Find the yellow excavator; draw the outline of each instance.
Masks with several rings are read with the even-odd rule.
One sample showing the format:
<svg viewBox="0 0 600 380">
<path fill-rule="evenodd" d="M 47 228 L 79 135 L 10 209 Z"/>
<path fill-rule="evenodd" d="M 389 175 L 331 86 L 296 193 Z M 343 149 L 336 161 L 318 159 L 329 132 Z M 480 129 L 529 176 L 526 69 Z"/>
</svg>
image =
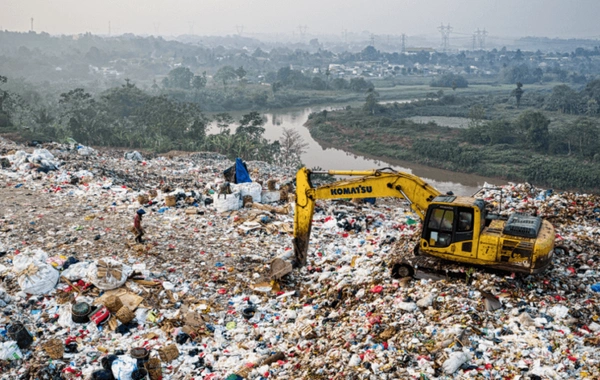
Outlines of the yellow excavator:
<svg viewBox="0 0 600 380">
<path fill-rule="evenodd" d="M 347 171 L 341 170 L 313 171 L 303 167 L 297 172 L 294 229 L 294 266 L 306 265 L 312 222 L 316 200 L 343 198 L 368 198 L 391 197 L 402 198 L 409 202 L 411 209 L 422 219 L 422 230 L 420 240 L 414 251 L 414 257 L 421 257 L 441 263 L 445 260 L 469 265 L 486 267 L 506 271 L 533 274 L 540 273 L 551 264 L 554 248 L 555 235 L 553 225 L 539 217 L 521 213 L 515 213 L 506 218 L 490 213 L 483 199 L 441 193 L 420 178 L 411 174 L 395 171 L 389 168 L 366 171 Z M 326 174 L 334 176 L 354 177 L 315 187 L 311 183 L 311 174 Z M 399 277 L 414 275 L 414 262 L 408 261 L 397 267 Z"/>
</svg>

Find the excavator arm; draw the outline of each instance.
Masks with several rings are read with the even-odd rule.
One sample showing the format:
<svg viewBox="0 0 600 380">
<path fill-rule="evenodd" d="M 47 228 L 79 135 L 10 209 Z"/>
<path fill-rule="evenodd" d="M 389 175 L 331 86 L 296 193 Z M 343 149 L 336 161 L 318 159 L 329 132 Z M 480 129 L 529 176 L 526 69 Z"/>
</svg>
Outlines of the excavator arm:
<svg viewBox="0 0 600 380">
<path fill-rule="evenodd" d="M 426 214 L 429 203 L 441 193 L 418 177 L 407 173 L 397 172 L 391 169 L 385 169 L 365 171 L 347 171 L 335 170 L 312 172 L 306 168 L 302 168 L 296 174 L 296 195 L 294 227 L 294 240 L 295 266 L 302 266 L 306 264 L 308 247 L 310 236 L 315 204 L 316 199 L 357 198 L 390 197 L 403 198 L 409 202 L 411 208 L 423 220 Z M 313 187 L 310 180 L 310 174 L 324 174 L 353 177 L 360 176 L 360 178 L 345 179 L 318 187 Z"/>
</svg>

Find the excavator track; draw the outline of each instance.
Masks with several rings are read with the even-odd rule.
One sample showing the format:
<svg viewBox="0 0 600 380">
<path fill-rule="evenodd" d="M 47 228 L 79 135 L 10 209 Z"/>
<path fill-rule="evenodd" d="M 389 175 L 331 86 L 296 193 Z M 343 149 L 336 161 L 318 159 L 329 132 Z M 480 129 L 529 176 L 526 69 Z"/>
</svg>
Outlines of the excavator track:
<svg viewBox="0 0 600 380">
<path fill-rule="evenodd" d="M 405 277 L 445 279 L 466 279 L 474 267 L 468 265 L 464 265 L 454 262 L 419 253 L 418 255 L 414 253 L 419 251 L 415 248 L 412 252 L 404 249 L 398 249 L 394 252 L 393 259 L 390 266 L 391 273 L 391 277 L 397 279 Z"/>
<path fill-rule="evenodd" d="M 434 277 L 438 279 L 448 278 L 457 279 L 465 279 L 467 276 L 467 270 L 472 267 L 457 264 L 449 261 L 427 256 L 415 256 L 403 258 L 402 260 L 395 260 L 391 266 L 391 277 L 397 279 L 405 277 L 426 278 L 430 278 Z"/>
</svg>

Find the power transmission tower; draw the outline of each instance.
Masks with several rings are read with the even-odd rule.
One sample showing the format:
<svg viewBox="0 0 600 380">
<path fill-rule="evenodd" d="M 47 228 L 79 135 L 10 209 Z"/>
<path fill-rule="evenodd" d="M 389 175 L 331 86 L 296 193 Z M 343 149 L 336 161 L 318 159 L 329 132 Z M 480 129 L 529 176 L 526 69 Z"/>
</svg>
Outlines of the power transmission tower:
<svg viewBox="0 0 600 380">
<path fill-rule="evenodd" d="M 472 50 L 475 51 L 476 49 L 477 44 L 478 36 L 477 32 L 475 32 L 472 37 Z"/>
<path fill-rule="evenodd" d="M 34 20 L 33 16 L 30 20 L 31 24 L 30 31 L 32 31 L 33 33 L 34 29 Z"/>
<path fill-rule="evenodd" d="M 375 42 L 375 36 L 376 35 L 372 34 L 370 36 L 370 46 L 373 46 L 374 48 Z"/>
<path fill-rule="evenodd" d="M 484 50 L 485 48 L 485 41 L 486 35 L 489 33 L 484 29 L 480 33 L 478 29 L 479 35 L 479 46 L 481 50 Z"/>
<path fill-rule="evenodd" d="M 299 24 L 298 29 L 301 37 L 303 40 L 307 31 L 307 27 L 305 24 L 304 26 L 300 25 Z"/>
<path fill-rule="evenodd" d="M 348 34 L 347 29 L 343 29 L 342 31 L 342 35 L 344 40 L 345 45 L 347 42 L 347 36 Z"/>
<path fill-rule="evenodd" d="M 153 23 L 153 26 L 155 34 L 156 35 L 158 36 L 159 34 L 160 23 Z"/>
<path fill-rule="evenodd" d="M 403 33 L 401 36 L 401 52 L 404 53 L 406 52 L 406 35 Z"/>
<path fill-rule="evenodd" d="M 108 36 L 111 36 L 111 21 L 108 21 Z"/>
<path fill-rule="evenodd" d="M 236 25 L 236 29 L 239 36 L 241 36 L 243 32 L 244 29 L 244 25 Z"/>
<path fill-rule="evenodd" d="M 194 33 L 194 27 L 195 23 L 193 22 L 188 22 L 190 29 L 190 35 L 193 35 Z"/>
<path fill-rule="evenodd" d="M 449 25 L 445 26 L 444 27 L 443 22 L 439 28 L 438 26 L 438 30 L 441 32 L 442 38 L 442 48 L 443 52 L 447 52 L 449 48 L 449 37 L 451 32 L 453 28 L 448 24 Z"/>
</svg>

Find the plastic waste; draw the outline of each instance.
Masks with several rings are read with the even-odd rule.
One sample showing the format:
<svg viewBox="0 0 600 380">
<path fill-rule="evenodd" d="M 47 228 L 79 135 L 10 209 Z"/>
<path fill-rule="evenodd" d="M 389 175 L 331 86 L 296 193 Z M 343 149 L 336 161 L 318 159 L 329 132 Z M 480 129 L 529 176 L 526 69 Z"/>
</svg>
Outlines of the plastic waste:
<svg viewBox="0 0 600 380">
<path fill-rule="evenodd" d="M 471 358 L 470 354 L 465 352 L 457 351 L 451 353 L 448 358 L 442 365 L 444 372 L 449 375 L 455 373 L 461 365 L 470 360 Z"/>
<path fill-rule="evenodd" d="M 132 151 L 134 152 L 127 152 L 124 154 L 124 158 L 128 160 L 141 161 L 139 162 L 143 161 L 143 158 L 141 154 L 137 151 Z"/>
<path fill-rule="evenodd" d="M 104 258 L 91 263 L 87 272 L 87 279 L 97 287 L 103 290 L 108 290 L 117 288 L 123 285 L 127 280 L 127 279 L 132 272 L 132 268 L 115 259 L 109 258 Z"/>
<path fill-rule="evenodd" d="M 21 351 L 15 341 L 8 341 L 4 342 L 0 342 L 0 360 L 9 360 L 7 361 L 15 360 L 19 360 L 23 358 Z"/>
<path fill-rule="evenodd" d="M 112 362 L 111 369 L 115 380 L 132 380 L 132 376 L 133 372 L 137 369 L 137 360 L 128 356 L 122 355 Z"/>
<path fill-rule="evenodd" d="M 217 194 L 213 195 L 213 202 L 217 212 L 221 213 L 229 211 L 232 211 L 240 209 L 242 205 L 241 196 L 240 192 L 236 192 L 231 194 Z"/>
<path fill-rule="evenodd" d="M 49 293 L 57 284 L 60 274 L 52 265 L 46 263 L 48 258 L 46 253 L 40 250 L 30 252 L 26 252 L 19 255 L 13 260 L 13 270 L 16 274 L 21 290 L 26 293 L 36 295 Z"/>
<path fill-rule="evenodd" d="M 245 182 L 247 183 L 231 184 L 232 192 L 239 192 L 242 199 L 245 196 L 251 196 L 254 203 L 255 202 L 260 203 L 261 201 L 262 186 L 258 183 L 254 182 Z"/>
</svg>

